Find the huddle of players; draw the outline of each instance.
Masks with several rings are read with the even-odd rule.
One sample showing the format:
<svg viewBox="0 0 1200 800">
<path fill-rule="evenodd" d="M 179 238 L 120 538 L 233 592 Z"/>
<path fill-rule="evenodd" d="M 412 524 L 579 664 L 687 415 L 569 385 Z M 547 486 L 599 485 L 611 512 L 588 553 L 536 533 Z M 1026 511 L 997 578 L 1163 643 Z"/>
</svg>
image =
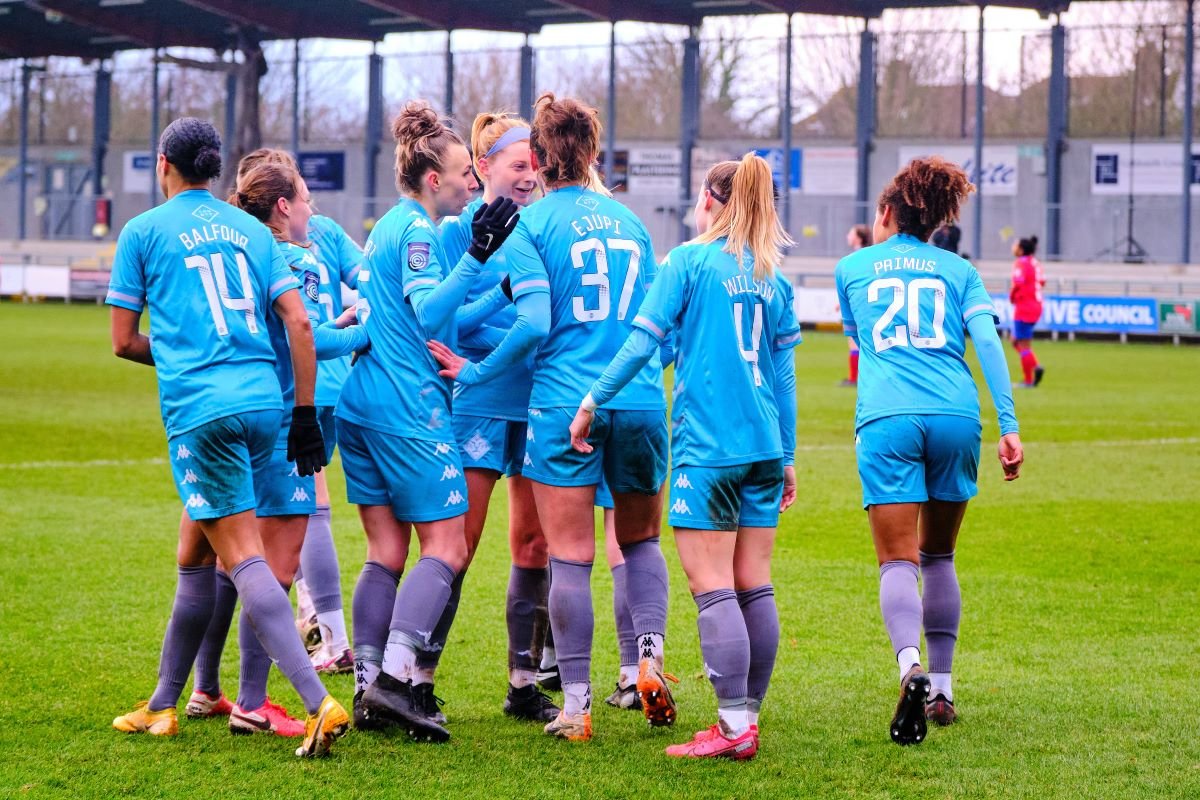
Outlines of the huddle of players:
<svg viewBox="0 0 1200 800">
<path fill-rule="evenodd" d="M 697 236 L 656 265 L 646 228 L 627 208 L 594 187 L 600 128 L 594 109 L 548 94 L 538 100 L 532 125 L 505 115 L 480 115 L 472 131 L 474 155 L 425 102 L 410 102 L 393 122 L 400 201 L 374 226 L 358 274 L 328 268 L 302 181 L 287 158 L 268 156 L 241 172 L 232 200 L 267 228 L 211 197 L 205 187 L 220 169 L 215 130 L 198 120 L 176 120 L 161 137 L 158 172 L 168 203 L 133 220 L 122 233 L 109 294 L 117 355 L 156 365 L 177 486 L 191 521 L 181 526 L 180 576 L 155 695 L 113 723 L 119 730 L 175 733 L 175 706 L 193 661 L 198 673 L 189 715 L 230 714 L 231 731 L 303 736 L 297 755 L 320 755 L 349 727 L 350 715 L 324 691 L 292 625 L 285 593 L 300 565 L 315 601 L 318 566 L 306 558 L 317 494 L 311 475 L 328 461 L 334 439 L 342 449 L 349 501 L 358 505 L 369 548 L 353 600 L 355 727 L 401 726 L 420 739 L 450 738 L 432 685 L 498 475 L 510 477 L 509 687 L 505 712 L 544 723 L 546 734 L 579 742 L 592 737 L 590 666 L 593 621 L 590 588 L 597 486 L 612 490 L 612 550 L 619 550 L 624 587 L 613 601 L 630 623 L 614 705 L 640 705 L 651 725 L 673 725 L 677 713 L 664 668 L 668 570 L 657 540 L 669 457 L 661 356 L 667 346 L 675 363 L 670 523 L 698 610 L 701 648 L 718 701 L 717 723 L 666 752 L 672 756 L 752 758 L 759 744 L 758 714 L 773 670 L 779 630 L 769 567 L 778 514 L 796 499 L 794 347 L 800 340 L 790 285 L 777 270 L 789 241 L 775 212 L 770 169 L 754 155 L 710 168 L 695 208 Z M 960 171 L 934 158 L 909 165 L 882 194 L 875 246 L 839 263 L 838 283 L 848 335 L 871 323 L 857 418 L 860 475 L 881 565 L 881 603 L 903 675 L 891 736 L 901 744 L 923 739 L 926 718 L 950 708 L 949 656 L 935 651 L 926 611 L 936 697 L 919 663 L 920 611 L 916 565 L 935 561 L 953 578 L 953 541 L 974 485 L 979 446 L 979 408 L 962 354 L 966 331 L 987 342 L 978 276 L 967 262 L 924 253 L 929 232 L 956 213 L 970 186 Z M 236 706 L 226 700 L 195 659 L 206 643 L 222 642 L 233 610 L 218 602 L 217 557 L 242 604 L 242 679 Z M 982 359 L 1002 421 L 1001 461 L 1014 478 L 1022 458 L 1006 387 L 993 387 L 994 358 Z M 298 690 L 310 716 L 303 725 L 265 697 L 265 676 L 273 659 Z M 314 396 L 313 356 L 334 362 L 359 353 L 335 400 Z M 535 684 L 548 616 L 565 701 L 560 709 Z M 321 269 L 358 283 L 359 307 L 336 315 L 337 280 L 322 281 Z M 926 469 L 895 449 L 898 434 L 921 454 L 926 436 L 943 444 Z M 323 640 L 339 639 L 333 608 L 314 604 Z M 150 306 L 153 342 L 135 331 L 144 306 Z M 421 556 L 400 581 L 415 527 Z M 348 654 L 335 646 L 323 667 L 341 668 Z M 894 390 L 896 373 L 912 373 L 900 400 Z M 919 204 L 906 182 L 923 172 Z M 479 171 L 485 195 L 468 206 Z M 904 263 L 933 264 L 912 277 Z M 278 414 L 292 404 L 290 425 Z"/>
</svg>

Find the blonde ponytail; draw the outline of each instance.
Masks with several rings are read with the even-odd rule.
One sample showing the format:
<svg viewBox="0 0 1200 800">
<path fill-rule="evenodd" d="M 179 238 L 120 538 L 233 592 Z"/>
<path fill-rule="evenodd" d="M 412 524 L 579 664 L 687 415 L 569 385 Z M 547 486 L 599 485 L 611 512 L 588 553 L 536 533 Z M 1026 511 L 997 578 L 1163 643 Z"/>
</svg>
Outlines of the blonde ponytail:
<svg viewBox="0 0 1200 800">
<path fill-rule="evenodd" d="M 738 260 L 739 266 L 743 263 L 745 251 L 749 250 L 754 260 L 754 279 L 761 281 L 773 276 L 783 259 L 783 249 L 794 244 L 782 225 L 775 208 L 773 182 L 770 168 L 763 158 L 749 152 L 738 162 L 722 162 L 709 170 L 708 185 L 727 198 L 707 231 L 696 237 L 693 241 L 707 244 L 727 237 L 726 250 Z M 729 188 L 715 185 L 723 182 L 722 178 L 729 181 Z M 730 179 L 728 166 L 737 163 Z"/>
</svg>

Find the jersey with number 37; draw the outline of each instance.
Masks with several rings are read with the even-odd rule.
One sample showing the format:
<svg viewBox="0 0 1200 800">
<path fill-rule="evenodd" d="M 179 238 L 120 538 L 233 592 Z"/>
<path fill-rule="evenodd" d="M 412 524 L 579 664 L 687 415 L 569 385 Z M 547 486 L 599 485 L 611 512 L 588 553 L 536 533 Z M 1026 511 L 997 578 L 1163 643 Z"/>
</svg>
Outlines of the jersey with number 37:
<svg viewBox="0 0 1200 800">
<path fill-rule="evenodd" d="M 978 315 L 995 315 L 993 303 L 976 269 L 965 259 L 905 234 L 896 234 L 884 242 L 860 250 L 843 258 L 836 267 L 835 278 L 845 334 L 857 338 L 861 354 L 855 429 L 877 418 L 906 414 L 946 414 L 979 418 L 978 390 L 964 357 L 967 321 Z"/>
<path fill-rule="evenodd" d="M 299 287 L 268 229 L 254 217 L 213 197 L 206 189 L 180 192 L 161 205 L 134 218 L 123 229 L 118 240 L 106 303 L 140 313 L 149 306 L 151 347 L 157 371 L 162 414 L 168 437 L 184 433 L 215 419 L 248 411 L 282 409 L 282 394 L 274 369 L 275 356 L 266 325 L 270 305 L 285 291 Z"/>
<path fill-rule="evenodd" d="M 654 277 L 656 267 L 650 238 L 640 220 L 618 201 L 577 186 L 552 190 L 544 199 L 522 210 L 516 229 L 505 244 L 513 297 L 540 292 L 550 293 L 551 331 L 537 352 L 530 406 L 534 408 L 577 407 L 588 386 L 597 379 L 631 333 L 633 321 Z M 665 407 L 661 366 L 655 358 L 605 407 L 616 410 L 661 409 Z"/>
</svg>

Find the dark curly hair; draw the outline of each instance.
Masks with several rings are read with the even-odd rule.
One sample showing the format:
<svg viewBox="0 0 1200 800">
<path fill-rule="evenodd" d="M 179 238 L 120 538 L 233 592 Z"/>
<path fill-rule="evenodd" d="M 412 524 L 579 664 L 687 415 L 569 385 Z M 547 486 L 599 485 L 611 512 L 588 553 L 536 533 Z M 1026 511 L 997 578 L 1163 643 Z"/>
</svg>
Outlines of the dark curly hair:
<svg viewBox="0 0 1200 800">
<path fill-rule="evenodd" d="M 214 126 L 207 121 L 191 117 L 175 119 L 163 131 L 159 139 L 158 150 L 183 178 L 191 183 L 198 183 L 210 181 L 220 176 L 222 168 L 221 151 L 221 139 Z"/>
<path fill-rule="evenodd" d="M 961 168 L 937 156 L 913 160 L 898 172 L 879 195 L 878 208 L 891 207 L 899 231 L 913 236 L 923 241 L 928 241 L 933 232 L 943 224 L 957 220 L 962 206 L 968 196 L 975 191 L 975 187 Z"/>
</svg>

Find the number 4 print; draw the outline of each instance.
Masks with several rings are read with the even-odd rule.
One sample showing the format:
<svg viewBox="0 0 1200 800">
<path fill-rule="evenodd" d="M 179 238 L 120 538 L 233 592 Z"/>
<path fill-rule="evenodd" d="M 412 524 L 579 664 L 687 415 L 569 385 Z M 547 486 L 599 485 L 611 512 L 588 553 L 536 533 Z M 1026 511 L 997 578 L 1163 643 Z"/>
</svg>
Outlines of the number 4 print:
<svg viewBox="0 0 1200 800">
<path fill-rule="evenodd" d="M 255 315 L 254 296 L 247 263 L 244 254 L 238 252 L 235 257 L 241 284 L 243 297 L 238 299 L 230 298 L 222 253 L 211 254 L 211 258 L 200 255 L 190 256 L 185 259 L 185 264 L 188 269 L 196 269 L 199 273 L 218 336 L 227 336 L 229 332 L 222 307 L 234 311 L 244 311 L 249 332 L 255 335 L 258 331 Z"/>
</svg>

